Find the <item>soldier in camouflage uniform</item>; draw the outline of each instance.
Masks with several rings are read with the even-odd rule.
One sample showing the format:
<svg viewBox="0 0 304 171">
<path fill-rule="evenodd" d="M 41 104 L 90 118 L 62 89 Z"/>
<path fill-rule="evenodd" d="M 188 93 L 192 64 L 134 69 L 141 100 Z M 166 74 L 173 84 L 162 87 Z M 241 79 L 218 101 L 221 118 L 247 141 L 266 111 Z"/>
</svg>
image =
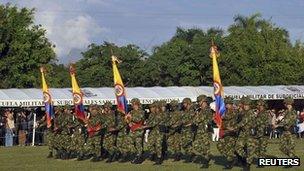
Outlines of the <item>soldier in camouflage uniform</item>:
<svg viewBox="0 0 304 171">
<path fill-rule="evenodd" d="M 217 143 L 217 148 L 221 154 L 223 154 L 227 161 L 227 164 L 225 165 L 225 169 L 230 169 L 233 167 L 236 156 L 235 153 L 235 145 L 238 137 L 236 128 L 237 122 L 237 115 L 234 109 L 233 108 L 233 99 L 230 97 L 226 97 L 225 100 L 226 110 L 225 114 L 222 119 L 222 128 L 224 133 L 223 138 L 220 138 L 218 144 Z"/>
<path fill-rule="evenodd" d="M 293 99 L 291 98 L 285 98 L 284 101 L 286 108 L 285 112 L 284 110 L 285 115 L 283 121 L 282 120 L 280 124 L 279 122 L 279 126 L 282 126 L 284 129 L 284 131 L 280 139 L 280 151 L 281 151 L 286 155 L 291 158 L 295 158 L 296 157 L 294 147 L 295 149 L 294 135 L 292 134 L 296 120 L 297 115 L 295 110 L 294 110 L 292 106 L 293 104 Z"/>
<path fill-rule="evenodd" d="M 107 125 L 107 132 L 104 138 L 103 142 L 103 146 L 107 151 L 109 153 L 109 157 L 107 161 L 108 163 L 113 161 L 116 160 L 116 155 L 118 155 L 118 150 L 116 145 L 117 131 L 118 131 L 117 126 L 115 119 L 115 114 L 113 110 L 111 109 L 112 107 L 112 103 L 110 102 L 106 102 L 104 105 L 104 110 L 103 112 L 105 116 L 106 120 L 102 123 Z"/>
<path fill-rule="evenodd" d="M 243 100 L 244 108 L 244 113 L 241 121 L 237 124 L 237 128 L 239 131 L 239 135 L 238 139 L 236 143 L 236 150 L 238 154 L 239 155 L 244 159 L 246 159 L 246 164 L 245 169 L 249 169 L 251 164 L 253 163 L 254 156 L 256 152 L 256 146 L 257 142 L 256 137 L 256 122 L 254 112 L 250 109 L 251 101 L 248 97 Z"/>
<path fill-rule="evenodd" d="M 268 138 L 264 136 L 268 125 L 268 114 L 269 112 L 265 109 L 266 107 L 266 103 L 263 99 L 259 99 L 257 103 L 258 106 L 257 107 L 258 110 L 256 118 L 257 128 L 257 157 L 261 158 L 265 158 L 266 156 L 267 147 L 268 143 Z"/>
<path fill-rule="evenodd" d="M 55 134 L 55 121 L 57 118 L 59 114 L 58 113 L 60 112 L 58 107 L 54 107 L 54 113 L 55 117 L 51 122 L 51 127 L 47 129 L 46 139 L 47 141 L 46 140 L 49 149 L 49 153 L 47 157 L 47 158 L 51 158 L 53 157 L 53 153 L 55 149 L 56 151 L 55 145 L 56 147 Z M 44 117 L 44 121 L 45 123 L 43 124 L 46 124 L 47 120 L 46 122 L 46 117 Z"/>
<path fill-rule="evenodd" d="M 162 156 L 159 160 L 160 163 L 162 163 L 162 161 L 167 155 L 168 148 L 167 143 L 168 145 L 169 130 L 171 117 L 169 112 L 167 110 L 167 104 L 165 100 L 161 100 L 159 103 L 159 110 L 162 118 L 161 122 L 159 126 L 159 130 L 161 134 L 162 140 L 161 144 L 162 148 Z"/>
<path fill-rule="evenodd" d="M 149 131 L 148 140 L 149 141 L 145 144 L 147 148 L 147 149 L 151 154 L 151 160 L 157 162 L 154 164 L 159 164 L 162 162 L 160 161 L 162 150 L 162 138 L 159 127 L 161 123 L 163 118 L 162 114 L 158 108 L 159 102 L 153 102 L 150 106 L 150 113 L 148 119 L 146 119 L 144 128 Z"/>
<path fill-rule="evenodd" d="M 169 150 L 174 156 L 174 161 L 178 161 L 180 160 L 182 155 L 181 151 L 182 143 L 181 139 L 182 135 L 182 117 L 181 113 L 178 109 L 179 103 L 178 105 L 178 101 L 174 100 L 172 101 L 171 101 L 169 105 L 170 107 L 170 114 L 171 118 L 169 123 L 170 125 L 170 134 L 168 138 L 168 146 Z"/>
<path fill-rule="evenodd" d="M 182 149 L 185 156 L 186 154 L 186 162 L 191 162 L 193 157 L 193 155 L 191 152 L 192 141 L 194 140 L 195 133 L 196 129 L 195 131 L 192 126 L 193 117 L 195 113 L 193 109 L 191 99 L 189 98 L 184 98 L 182 102 L 183 105 L 182 118 L 183 125 L 181 141 L 182 141 Z"/>
<path fill-rule="evenodd" d="M 125 162 L 132 158 L 132 153 L 134 153 L 135 152 L 133 146 L 131 137 L 129 136 L 130 134 L 130 128 L 128 124 L 130 123 L 130 119 L 129 115 L 125 115 L 125 114 L 119 111 L 117 111 L 116 120 L 117 128 L 118 130 L 117 135 L 116 146 L 117 144 L 117 149 L 121 155 L 121 159 L 120 160 L 121 162 Z"/>
<path fill-rule="evenodd" d="M 211 126 L 212 125 L 210 125 L 213 119 L 213 113 L 208 105 L 207 101 L 207 97 L 205 95 L 201 95 L 197 97 L 197 102 L 199 106 L 198 112 L 197 113 L 193 118 L 193 128 L 194 126 L 196 130 L 197 128 L 197 133 L 192 145 L 192 151 L 195 155 L 199 155 L 203 157 L 202 167 L 204 168 L 208 168 L 210 159 L 211 159 L 210 148 L 211 135 L 207 128 Z"/>
<path fill-rule="evenodd" d="M 107 127 L 107 125 L 103 124 L 104 119 L 102 115 L 98 109 L 98 106 L 96 105 L 92 105 L 94 106 L 90 106 L 89 112 L 90 110 L 90 116 L 87 121 L 87 123 L 86 125 L 89 136 L 84 146 L 84 153 L 91 155 L 93 155 L 93 158 L 90 160 L 94 162 L 95 162 L 100 160 L 101 148 L 101 132 L 105 130 Z"/>
<path fill-rule="evenodd" d="M 59 144 L 60 153 L 61 155 L 61 159 L 68 159 L 71 151 L 71 143 L 70 145 L 71 139 L 71 134 L 70 129 L 73 123 L 73 116 L 71 112 L 71 110 L 69 106 L 65 106 L 64 109 L 63 114 L 59 115 L 58 120 L 58 125 L 60 132 L 60 134 L 58 134 L 58 139 L 57 143 Z"/>
<path fill-rule="evenodd" d="M 139 164 L 143 162 L 143 135 L 144 131 L 143 127 L 144 117 L 144 112 L 141 108 L 141 105 L 139 99 L 135 98 L 131 100 L 132 109 L 129 113 L 128 115 L 130 118 L 130 124 L 129 122 L 130 130 L 130 135 L 129 135 L 132 141 L 134 151 L 135 151 L 136 156 L 134 160 L 131 162 L 134 164 Z"/>
</svg>

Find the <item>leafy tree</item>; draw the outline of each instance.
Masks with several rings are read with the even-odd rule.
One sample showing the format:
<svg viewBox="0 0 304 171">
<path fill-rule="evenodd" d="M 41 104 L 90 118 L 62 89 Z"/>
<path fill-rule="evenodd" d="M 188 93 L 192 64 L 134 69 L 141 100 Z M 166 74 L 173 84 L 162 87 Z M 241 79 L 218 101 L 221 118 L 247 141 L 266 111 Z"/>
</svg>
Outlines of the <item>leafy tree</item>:
<svg viewBox="0 0 304 171">
<path fill-rule="evenodd" d="M 45 36 L 45 30 L 41 28 L 41 25 L 33 25 L 34 17 L 34 9 L 23 8 L 19 9 L 15 6 L 8 5 L 0 5 L 0 88 L 23 88 L 38 87 L 40 86 L 39 71 L 39 67 L 42 65 L 48 65 L 54 63 L 56 58 L 51 44 Z"/>
<path fill-rule="evenodd" d="M 76 63 L 78 76 L 81 86 L 99 87 L 108 86 L 113 86 L 113 76 L 111 58 L 111 49 L 115 55 L 123 62 L 119 64 L 119 69 L 124 82 L 128 86 L 137 86 L 141 85 L 141 79 L 144 75 L 142 68 L 144 63 L 143 61 L 146 53 L 141 50 L 137 46 L 133 45 L 128 45 L 120 47 L 109 43 L 105 41 L 102 45 L 91 44 L 86 52 L 83 52 L 83 59 L 82 59 Z"/>
<path fill-rule="evenodd" d="M 209 50 L 211 43 L 212 39 L 221 45 L 221 37 L 224 35 L 222 30 L 213 28 L 206 31 L 205 33 L 203 30 L 195 28 L 186 30 L 185 29 L 177 28 L 175 36 L 169 41 L 160 46 L 155 48 L 153 55 L 147 60 L 148 66 L 147 64 L 146 72 L 150 81 L 148 84 L 143 83 L 147 86 L 159 85 L 160 86 L 189 86 L 208 85 L 212 82 L 211 65 L 211 61 L 209 55 Z"/>
<path fill-rule="evenodd" d="M 299 73 L 298 68 L 300 68 L 299 57 L 298 55 L 292 55 L 294 50 L 289 38 L 288 32 L 282 28 L 276 26 L 270 21 L 263 19 L 261 19 L 260 14 L 255 14 L 248 17 L 237 15 L 235 18 L 235 23 L 229 27 L 228 34 L 224 39 L 224 44 L 221 62 L 222 79 L 225 85 L 266 85 L 289 84 L 294 84 L 298 82 L 299 78 Z"/>
</svg>

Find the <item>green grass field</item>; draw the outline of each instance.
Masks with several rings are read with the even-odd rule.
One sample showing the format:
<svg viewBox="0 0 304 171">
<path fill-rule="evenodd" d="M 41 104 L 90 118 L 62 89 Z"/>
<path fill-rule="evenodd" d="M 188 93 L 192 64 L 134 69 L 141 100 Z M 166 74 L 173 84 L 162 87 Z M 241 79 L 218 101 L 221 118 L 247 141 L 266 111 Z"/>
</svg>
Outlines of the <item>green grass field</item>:
<svg viewBox="0 0 304 171">
<path fill-rule="evenodd" d="M 46 146 L 41 146 L 37 147 L 12 147 L 8 148 L 2 147 L 0 149 L 0 171 L 13 170 L 201 170 L 199 164 L 192 163 L 174 162 L 170 160 L 165 161 L 162 166 L 154 166 L 152 162 L 146 161 L 142 164 L 138 165 L 134 165 L 129 163 L 120 163 L 116 162 L 109 164 L 102 161 L 94 163 L 89 161 L 90 160 L 83 161 L 67 160 L 49 159 L 46 158 L 48 151 Z M 211 167 L 207 170 L 222 170 L 225 161 L 216 148 L 215 143 L 213 143 L 212 146 L 213 159 L 211 162 Z M 304 139 L 301 140 L 297 139 L 296 151 L 297 155 L 301 158 L 302 166 L 298 167 L 294 167 L 288 170 L 304 170 L 304 165 L 303 161 L 304 157 Z M 278 140 L 271 140 L 268 149 L 268 153 L 272 155 L 279 157 L 285 157 L 278 149 Z M 268 167 L 261 169 L 256 168 L 256 166 L 251 166 L 251 170 L 287 170 L 281 167 Z M 241 167 L 235 167 L 231 170 L 241 170 Z"/>
</svg>

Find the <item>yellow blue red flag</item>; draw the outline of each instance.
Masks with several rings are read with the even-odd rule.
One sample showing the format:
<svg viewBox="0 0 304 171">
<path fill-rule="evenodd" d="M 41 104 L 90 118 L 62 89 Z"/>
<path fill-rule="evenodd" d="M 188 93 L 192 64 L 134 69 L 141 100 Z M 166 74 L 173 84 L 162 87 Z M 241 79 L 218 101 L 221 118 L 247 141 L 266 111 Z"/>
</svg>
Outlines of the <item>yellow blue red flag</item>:
<svg viewBox="0 0 304 171">
<path fill-rule="evenodd" d="M 50 94 L 49 91 L 45 78 L 45 70 L 42 66 L 40 69 L 42 78 L 42 84 L 43 98 L 45 106 L 46 120 L 47 124 L 47 128 L 50 128 L 52 125 L 51 120 L 55 117 L 54 114 L 54 109 L 52 103 L 52 99 Z"/>
<path fill-rule="evenodd" d="M 73 101 L 75 109 L 75 114 L 78 119 L 84 122 L 85 122 L 86 119 L 84 111 L 83 100 L 83 95 L 78 85 L 76 78 L 76 72 L 75 68 L 71 65 L 70 66 L 70 73 L 72 85 L 73 99 Z"/>
<path fill-rule="evenodd" d="M 125 88 L 123 83 L 119 72 L 117 66 L 116 62 L 119 62 L 117 58 L 118 57 L 116 57 L 112 55 L 112 64 L 113 68 L 114 84 L 115 93 L 116 97 L 117 105 L 117 109 L 121 112 L 125 114 L 127 114 L 128 110 L 127 105 L 127 101 L 126 97 Z"/>
<path fill-rule="evenodd" d="M 210 51 L 210 57 L 212 58 L 213 74 L 213 84 L 214 88 L 215 106 L 215 113 L 214 120 L 218 127 L 221 129 L 222 123 L 222 116 L 224 115 L 226 108 L 225 110 L 225 106 L 223 96 L 224 96 L 223 91 L 223 87 L 221 81 L 218 65 L 217 59 L 219 55 L 217 48 L 215 45 L 212 45 Z"/>
</svg>

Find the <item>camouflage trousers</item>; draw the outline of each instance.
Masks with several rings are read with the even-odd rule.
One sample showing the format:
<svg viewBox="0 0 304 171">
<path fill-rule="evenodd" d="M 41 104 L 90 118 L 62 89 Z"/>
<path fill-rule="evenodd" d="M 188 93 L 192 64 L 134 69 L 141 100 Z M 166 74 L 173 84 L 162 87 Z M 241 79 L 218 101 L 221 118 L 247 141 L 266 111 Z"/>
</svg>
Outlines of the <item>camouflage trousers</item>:
<svg viewBox="0 0 304 171">
<path fill-rule="evenodd" d="M 226 159 L 228 162 L 232 162 L 236 156 L 235 153 L 235 146 L 237 138 L 237 137 L 230 136 L 226 136 L 226 137 L 219 139 L 219 141 L 217 145 L 217 148 L 221 154 L 223 154 Z"/>
<path fill-rule="evenodd" d="M 133 146 L 133 150 L 130 151 L 133 151 L 138 155 L 143 153 L 143 130 L 137 130 L 133 132 L 131 130 L 130 135 L 129 137 L 131 138 Z"/>
<path fill-rule="evenodd" d="M 267 148 L 268 142 L 268 138 L 263 136 L 263 137 L 258 138 L 257 141 L 257 146 L 256 153 L 257 157 L 262 158 L 266 157 Z"/>
<path fill-rule="evenodd" d="M 236 144 L 236 151 L 241 157 L 246 158 L 247 163 L 252 164 L 253 162 L 253 160 L 256 154 L 257 140 L 256 138 L 248 136 L 242 136 L 238 138 Z"/>
<path fill-rule="evenodd" d="M 158 158 L 159 157 L 160 158 L 162 154 L 162 146 L 163 138 L 163 134 L 160 133 L 158 129 L 153 129 L 155 130 L 150 131 L 148 137 L 148 142 L 146 143 L 147 147 L 147 150 L 151 152 L 150 153 L 156 154 Z"/>
<path fill-rule="evenodd" d="M 192 146 L 189 148 L 191 148 L 191 152 L 197 155 L 200 155 L 207 160 L 209 160 L 211 156 L 210 150 L 210 146 L 211 136 L 209 133 L 201 131 L 198 131 L 196 135 L 196 137 L 194 141 L 192 142 Z"/>
<path fill-rule="evenodd" d="M 98 155 L 96 156 L 100 155 L 101 151 L 101 136 L 96 136 L 88 138 L 86 143 L 84 144 L 83 148 L 83 152 L 89 154 Z"/>
<path fill-rule="evenodd" d="M 71 151 L 71 147 L 72 147 L 70 143 L 71 141 L 71 136 L 69 135 L 65 132 L 61 132 L 61 133 L 56 135 L 56 139 L 55 137 L 57 149 L 66 151 L 68 151 L 66 152 Z"/>
<path fill-rule="evenodd" d="M 168 137 L 168 149 L 170 153 L 175 154 L 181 153 L 182 141 L 181 136 L 182 138 L 182 134 L 176 132 L 172 134 Z"/>
<path fill-rule="evenodd" d="M 112 154 L 118 150 L 116 143 L 117 135 L 110 133 L 109 133 L 105 135 L 103 142 L 103 147 L 111 154 Z"/>
<path fill-rule="evenodd" d="M 133 142 L 131 138 L 130 133 L 128 133 L 124 130 L 123 130 L 119 131 L 119 132 L 117 136 L 117 143 L 116 143 L 118 151 L 119 151 L 124 154 L 126 154 L 130 152 L 130 153 L 134 153 L 135 152 L 134 149 Z"/>
<path fill-rule="evenodd" d="M 53 132 L 49 131 L 48 131 L 46 135 L 46 141 L 50 152 L 54 152 L 53 151 L 55 147 L 55 143 L 54 145 L 55 141 L 55 136 Z"/>
<path fill-rule="evenodd" d="M 293 135 L 289 132 L 285 132 L 287 131 L 283 132 L 283 134 L 280 139 L 280 151 L 282 152 L 289 157 L 295 157 L 295 149 L 294 151 L 295 146 L 294 135 Z"/>
<path fill-rule="evenodd" d="M 182 152 L 185 154 L 190 154 L 191 150 L 192 142 L 194 134 L 193 133 L 189 128 L 187 128 L 183 130 L 182 133 L 181 141 L 182 143 Z"/>
<path fill-rule="evenodd" d="M 84 138 L 83 134 L 79 133 L 77 133 L 75 132 L 71 138 L 71 142 L 72 150 L 76 152 L 81 152 L 85 149 L 83 149 L 85 141 Z"/>
</svg>

